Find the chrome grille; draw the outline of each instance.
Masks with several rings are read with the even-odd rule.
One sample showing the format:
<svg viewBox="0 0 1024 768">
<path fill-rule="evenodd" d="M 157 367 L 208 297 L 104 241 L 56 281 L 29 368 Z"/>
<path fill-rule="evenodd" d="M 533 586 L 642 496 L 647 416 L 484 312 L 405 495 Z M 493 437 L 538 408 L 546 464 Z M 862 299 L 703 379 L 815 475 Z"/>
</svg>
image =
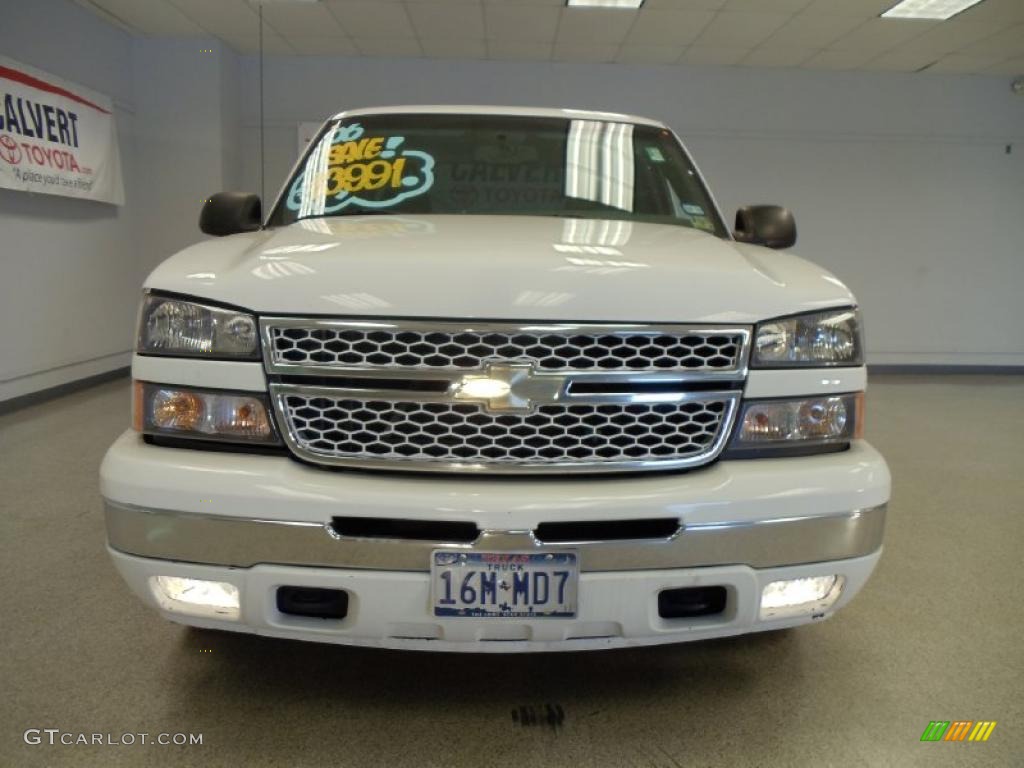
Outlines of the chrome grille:
<svg viewBox="0 0 1024 768">
<path fill-rule="evenodd" d="M 534 329 L 479 330 L 461 325 L 434 324 L 426 328 L 404 327 L 374 327 L 366 324 L 323 321 L 317 324 L 285 324 L 275 321 L 267 325 L 266 337 L 272 364 L 283 368 L 301 366 L 322 368 L 475 370 L 492 361 L 530 361 L 541 371 L 666 371 L 727 372 L 740 369 L 746 336 L 743 332 L 650 326 L 620 329 L 610 325 L 590 332 L 575 326 Z"/>
<path fill-rule="evenodd" d="M 276 399 L 287 423 L 289 439 L 299 454 L 322 461 L 348 463 L 352 461 L 401 468 L 397 461 L 416 462 L 421 468 L 432 463 L 444 468 L 457 464 L 556 469 L 565 466 L 601 468 L 643 462 L 665 462 L 681 465 L 716 454 L 727 431 L 739 393 L 718 394 L 671 403 L 544 404 L 524 413 L 490 413 L 482 404 L 378 399 L 356 396 L 350 391 L 333 395 L 328 387 L 305 393 L 286 387 L 278 391 Z"/>
<path fill-rule="evenodd" d="M 388 469 L 501 472 L 615 471 L 685 468 L 710 462 L 721 452 L 734 420 L 746 371 L 752 329 L 742 326 L 639 324 L 516 323 L 265 317 L 260 319 L 264 356 L 277 422 L 293 454 L 314 463 Z"/>
</svg>

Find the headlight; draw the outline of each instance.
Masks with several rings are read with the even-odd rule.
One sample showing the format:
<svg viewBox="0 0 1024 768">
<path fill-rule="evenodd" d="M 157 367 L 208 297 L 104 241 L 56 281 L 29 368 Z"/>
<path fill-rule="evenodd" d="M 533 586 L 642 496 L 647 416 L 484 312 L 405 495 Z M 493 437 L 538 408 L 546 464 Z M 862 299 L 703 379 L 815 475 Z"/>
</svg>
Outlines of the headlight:
<svg viewBox="0 0 1024 768">
<path fill-rule="evenodd" d="M 211 391 L 142 382 L 135 382 L 134 401 L 134 428 L 145 434 L 240 443 L 278 444 L 279 440 L 271 419 L 266 397 L 258 393 L 240 393 Z"/>
<path fill-rule="evenodd" d="M 141 311 L 137 350 L 141 353 L 211 358 L 257 359 L 259 355 L 257 324 L 254 316 L 243 312 L 149 294 L 145 297 Z"/>
<path fill-rule="evenodd" d="M 859 314 L 856 309 L 848 308 L 781 318 L 758 324 L 755 331 L 752 365 L 756 367 L 783 367 L 845 365 L 859 365 L 863 363 L 863 355 Z"/>
<path fill-rule="evenodd" d="M 779 400 L 748 401 L 744 404 L 727 453 L 736 457 L 778 449 L 783 451 L 812 447 L 828 448 L 847 443 L 862 436 L 863 392 L 848 395 Z"/>
</svg>

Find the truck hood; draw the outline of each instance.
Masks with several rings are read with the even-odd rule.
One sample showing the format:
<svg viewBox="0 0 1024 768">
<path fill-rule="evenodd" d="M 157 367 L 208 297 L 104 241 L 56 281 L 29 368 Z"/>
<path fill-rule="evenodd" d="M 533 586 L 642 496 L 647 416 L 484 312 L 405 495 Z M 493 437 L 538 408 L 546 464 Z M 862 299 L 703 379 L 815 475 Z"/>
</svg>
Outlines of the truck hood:
<svg viewBox="0 0 1024 768">
<path fill-rule="evenodd" d="M 729 241 L 683 226 L 552 217 L 459 215 L 373 215 L 311 219 L 271 230 L 205 241 L 186 249 L 162 263 L 145 282 L 147 288 L 187 294 L 264 313 L 356 316 L 629 322 L 710 322 L 751 323 L 779 315 L 855 303 L 850 291 L 827 271 L 793 255 Z"/>
</svg>

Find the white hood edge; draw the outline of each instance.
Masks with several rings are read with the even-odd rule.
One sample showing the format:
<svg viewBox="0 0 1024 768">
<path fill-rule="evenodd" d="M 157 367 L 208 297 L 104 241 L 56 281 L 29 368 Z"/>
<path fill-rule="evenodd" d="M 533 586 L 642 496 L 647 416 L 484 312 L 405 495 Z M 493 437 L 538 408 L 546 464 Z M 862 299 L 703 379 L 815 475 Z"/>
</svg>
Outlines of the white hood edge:
<svg viewBox="0 0 1024 768">
<path fill-rule="evenodd" d="M 380 215 L 311 219 L 278 229 L 199 242 L 166 260 L 146 279 L 145 288 L 185 294 L 269 314 L 587 322 L 751 323 L 781 315 L 856 303 L 850 291 L 826 270 L 790 254 L 737 243 L 682 226 L 554 217 L 455 215 L 406 216 Z"/>
</svg>

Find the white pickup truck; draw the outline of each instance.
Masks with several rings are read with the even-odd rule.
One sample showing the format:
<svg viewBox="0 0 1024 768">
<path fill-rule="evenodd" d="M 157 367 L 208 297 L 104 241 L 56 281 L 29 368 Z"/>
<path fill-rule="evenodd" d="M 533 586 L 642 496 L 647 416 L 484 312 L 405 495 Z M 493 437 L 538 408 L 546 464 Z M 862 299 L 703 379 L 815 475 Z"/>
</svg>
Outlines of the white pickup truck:
<svg viewBox="0 0 1024 768">
<path fill-rule="evenodd" d="M 108 451 L 101 470 L 110 556 L 132 590 L 167 617 L 183 624 L 323 642 L 425 650 L 506 652 L 593 649 L 677 642 L 782 628 L 827 618 L 857 595 L 879 560 L 891 480 L 884 459 L 862 438 L 866 377 L 859 313 L 852 293 L 827 271 L 785 252 L 797 235 L 791 214 L 775 205 L 742 207 L 731 232 L 679 139 L 662 123 L 637 117 L 566 109 L 412 106 L 347 111 L 326 122 L 264 219 L 256 195 L 213 195 L 200 215 L 203 232 L 225 237 L 196 244 L 163 262 L 146 280 L 133 365 L 133 426 Z"/>
</svg>

